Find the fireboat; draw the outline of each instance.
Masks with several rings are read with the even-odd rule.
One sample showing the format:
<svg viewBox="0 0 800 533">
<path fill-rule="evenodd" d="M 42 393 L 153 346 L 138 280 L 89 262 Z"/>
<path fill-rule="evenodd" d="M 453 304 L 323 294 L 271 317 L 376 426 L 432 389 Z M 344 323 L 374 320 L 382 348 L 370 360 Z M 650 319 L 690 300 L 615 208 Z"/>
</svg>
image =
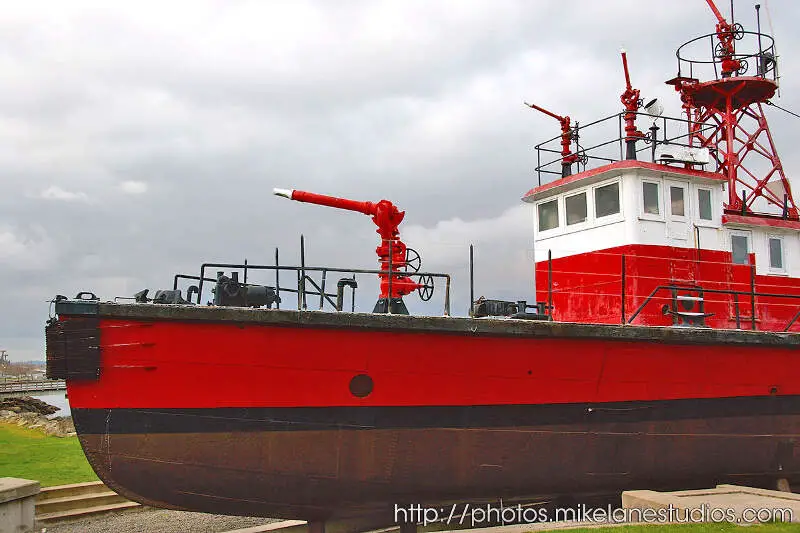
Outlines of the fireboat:
<svg viewBox="0 0 800 533">
<path fill-rule="evenodd" d="M 535 104 L 526 104 L 560 122 L 560 134 L 536 146 L 538 184 L 522 198 L 532 206 L 536 249 L 547 254 L 535 262 L 536 294 L 532 301 L 477 298 L 471 281 L 469 316 L 451 316 L 449 274 L 423 271 L 419 254 L 399 239 L 404 213 L 389 201 L 363 202 L 289 189 L 275 189 L 278 197 L 368 215 L 378 228 L 378 269 L 359 269 L 306 265 L 303 243 L 299 265 L 282 265 L 277 249 L 273 264 L 203 263 L 198 274 L 176 274 L 171 288 L 103 302 L 92 292 L 57 297 L 46 329 L 48 377 L 66 380 L 74 423 L 83 449 L 99 478 L 123 496 L 156 507 L 217 513 L 307 520 L 314 524 L 373 513 L 391 523 L 393 504 L 545 499 L 611 494 L 630 489 L 672 490 L 730 483 L 768 487 L 800 480 L 800 217 L 764 113 L 779 85 L 774 39 L 759 30 L 752 32 L 725 18 L 711 0 L 706 0 L 717 21 L 715 31 L 677 48 L 677 75 L 667 82 L 679 94 L 683 115 L 668 118 L 657 99 L 646 103 L 632 83 L 626 51 L 621 56 L 625 82 L 620 112 L 583 126 Z M 415 293 L 428 301 L 443 283 L 443 311 L 435 316 L 410 316 L 403 299 Z M 381 291 L 371 312 L 356 311 L 355 292 L 364 276 L 379 276 Z"/>
</svg>

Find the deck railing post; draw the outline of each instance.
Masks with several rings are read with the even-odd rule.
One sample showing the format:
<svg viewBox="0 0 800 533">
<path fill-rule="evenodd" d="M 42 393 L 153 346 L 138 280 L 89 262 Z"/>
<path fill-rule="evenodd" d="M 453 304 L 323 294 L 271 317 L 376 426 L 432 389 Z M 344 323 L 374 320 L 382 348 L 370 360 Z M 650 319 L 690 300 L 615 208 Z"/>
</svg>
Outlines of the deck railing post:
<svg viewBox="0 0 800 533">
<path fill-rule="evenodd" d="M 756 271 L 754 261 L 751 265 L 750 273 L 751 303 L 751 330 L 757 330 L 756 321 L 756 305 L 755 300 L 756 296 L 755 285 L 755 275 Z"/>
<path fill-rule="evenodd" d="M 388 251 L 389 255 L 388 268 L 389 273 L 388 276 L 388 290 L 387 313 L 392 315 L 392 304 L 393 300 L 392 287 L 392 279 L 393 263 L 392 256 L 393 252 L 392 247 L 392 242 L 390 239 L 388 242 Z"/>
<path fill-rule="evenodd" d="M 199 305 L 201 302 L 201 298 L 203 289 L 204 275 L 204 271 L 206 267 L 206 263 L 201 265 L 199 280 L 197 298 L 197 304 Z"/>
<path fill-rule="evenodd" d="M 280 309 L 280 291 L 279 270 L 280 272 L 279 263 L 279 250 L 276 246 L 274 255 L 275 257 L 275 273 L 276 295 L 277 299 L 276 300 L 276 309 Z"/>
<path fill-rule="evenodd" d="M 326 284 L 327 270 L 322 270 L 322 277 L 320 291 L 319 310 L 322 310 L 324 305 Z"/>
<path fill-rule="evenodd" d="M 553 317 L 553 306 L 552 283 L 552 250 L 548 248 L 548 313 L 550 316 L 551 321 Z"/>
<path fill-rule="evenodd" d="M 448 274 L 446 277 L 446 286 L 444 310 L 444 315 L 448 317 L 451 315 L 450 309 L 451 305 L 450 304 L 450 299 L 451 279 Z"/>
<path fill-rule="evenodd" d="M 536 171 L 537 169 L 538 186 L 542 186 L 541 175 L 541 151 L 539 146 L 537 146 L 537 164 Z"/>
<path fill-rule="evenodd" d="M 622 253 L 621 264 L 621 323 L 624 325 L 626 322 L 626 255 Z"/>
<path fill-rule="evenodd" d="M 474 248 L 473 244 L 470 244 L 469 251 L 469 268 L 470 290 L 470 295 L 469 316 L 472 317 L 473 316 L 474 296 Z"/>
<path fill-rule="evenodd" d="M 301 234 L 300 240 L 301 254 L 301 276 L 299 288 L 300 293 L 301 305 L 302 310 L 307 310 L 305 285 L 306 281 L 305 262 L 305 256 L 304 235 Z"/>
</svg>

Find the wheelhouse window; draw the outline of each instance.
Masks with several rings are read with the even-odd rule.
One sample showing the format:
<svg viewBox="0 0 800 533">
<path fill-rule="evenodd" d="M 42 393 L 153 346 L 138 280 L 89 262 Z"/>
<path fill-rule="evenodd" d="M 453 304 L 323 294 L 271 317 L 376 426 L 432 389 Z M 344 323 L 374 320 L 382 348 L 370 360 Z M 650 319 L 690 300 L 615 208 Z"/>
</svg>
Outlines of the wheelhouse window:
<svg viewBox="0 0 800 533">
<path fill-rule="evenodd" d="M 558 199 L 555 199 L 550 201 L 542 203 L 538 205 L 538 227 L 540 232 L 550 230 L 559 227 Z"/>
<path fill-rule="evenodd" d="M 643 211 L 645 214 L 660 215 L 659 189 L 659 184 L 652 182 L 642 182 Z"/>
<path fill-rule="evenodd" d="M 586 193 L 583 192 L 578 194 L 566 197 L 565 202 L 566 224 L 571 225 L 582 223 L 587 220 L 587 202 Z"/>
<path fill-rule="evenodd" d="M 684 188 L 679 186 L 670 186 L 670 213 L 674 216 L 685 216 Z"/>
<path fill-rule="evenodd" d="M 747 235 L 741 234 L 732 234 L 731 239 L 732 263 L 745 265 L 749 264 L 749 240 Z"/>
<path fill-rule="evenodd" d="M 597 218 L 620 213 L 619 183 L 617 182 L 605 186 L 597 187 L 594 192 L 595 208 L 595 213 Z"/>
<path fill-rule="evenodd" d="M 774 270 L 783 271 L 784 267 L 783 239 L 779 237 L 768 237 L 769 253 L 769 257 L 770 269 Z"/>
<path fill-rule="evenodd" d="M 712 195 L 710 189 L 698 189 L 698 203 L 699 217 L 701 220 L 712 221 Z"/>
</svg>

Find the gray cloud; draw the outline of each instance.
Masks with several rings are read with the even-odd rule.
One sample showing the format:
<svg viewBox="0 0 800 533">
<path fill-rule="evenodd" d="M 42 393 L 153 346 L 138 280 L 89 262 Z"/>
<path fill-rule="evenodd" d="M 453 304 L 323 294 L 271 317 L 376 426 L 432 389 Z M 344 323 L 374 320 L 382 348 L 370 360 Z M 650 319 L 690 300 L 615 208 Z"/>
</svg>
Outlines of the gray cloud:
<svg viewBox="0 0 800 533">
<path fill-rule="evenodd" d="M 309 263 L 374 268 L 377 237 L 367 217 L 273 198 L 272 187 L 289 187 L 366 200 L 389 198 L 407 212 L 401 235 L 423 255 L 424 268 L 454 272 L 454 311 L 464 314 L 469 299 L 466 274 L 469 242 L 475 243 L 478 293 L 499 297 L 532 299 L 532 213 L 518 199 L 535 184 L 533 144 L 557 134 L 557 123 L 521 105 L 527 99 L 585 123 L 618 110 L 623 77 L 617 50 L 627 47 L 635 85 L 668 103 L 668 112 L 677 113 L 680 103 L 664 81 L 675 74 L 674 48 L 691 37 L 713 31 L 714 19 L 702 0 L 666 2 L 564 0 L 474 2 L 378 1 L 272 1 L 264 2 L 24 3 L 6 7 L 0 20 L 0 296 L 0 345 L 18 359 L 41 358 L 48 298 L 90 289 L 106 298 L 170 285 L 174 271 L 195 273 L 203 260 L 271 262 L 276 245 L 285 261 L 297 261 L 299 233 L 307 235 Z M 782 62 L 782 106 L 799 111 L 795 50 L 798 38 L 791 25 L 800 10 L 792 1 L 769 2 Z M 770 108 L 769 117 L 786 169 L 799 168 L 794 119 Z M 374 298 L 374 282 L 363 281 L 360 302 L 367 306 Z M 741 1 L 737 13 L 746 24 L 754 17 Z M 433 311 L 411 297 L 409 307 Z"/>
</svg>

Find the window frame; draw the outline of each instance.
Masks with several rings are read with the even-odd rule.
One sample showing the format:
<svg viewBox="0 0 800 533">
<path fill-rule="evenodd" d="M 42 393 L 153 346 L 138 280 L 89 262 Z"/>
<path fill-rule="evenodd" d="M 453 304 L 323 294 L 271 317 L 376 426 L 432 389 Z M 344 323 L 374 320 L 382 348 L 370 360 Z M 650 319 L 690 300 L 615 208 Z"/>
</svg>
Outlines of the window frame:
<svg viewBox="0 0 800 533">
<path fill-rule="evenodd" d="M 645 220 L 664 221 L 665 216 L 664 199 L 664 193 L 663 180 L 656 178 L 642 178 L 639 180 L 640 184 L 639 191 L 640 191 L 639 206 L 639 218 Z M 644 198 L 644 184 L 646 183 L 655 184 L 658 188 L 658 204 L 659 212 L 658 214 L 648 213 L 645 211 Z"/>
<path fill-rule="evenodd" d="M 552 236 L 564 231 L 565 221 L 563 217 L 563 197 L 561 194 L 541 200 L 535 204 L 536 208 L 535 215 L 534 214 L 537 235 L 542 236 Z M 540 229 L 539 207 L 546 203 L 556 202 L 557 210 L 557 217 L 558 223 L 556 227 L 544 230 Z"/>
<path fill-rule="evenodd" d="M 696 185 L 694 188 L 696 199 L 696 216 L 694 217 L 696 225 L 702 227 L 719 227 L 718 216 L 715 199 L 714 188 L 715 187 L 703 185 Z M 710 194 L 711 219 L 709 220 L 700 218 L 700 190 L 708 191 Z"/>
<path fill-rule="evenodd" d="M 738 266 L 751 266 L 750 256 L 753 254 L 753 235 L 751 231 L 741 230 L 730 230 L 728 240 L 729 248 L 731 255 L 731 263 Z M 744 236 L 747 240 L 747 251 L 748 263 L 735 263 L 733 253 L 733 236 Z"/>
<path fill-rule="evenodd" d="M 618 177 L 591 185 L 591 210 L 595 227 L 616 223 L 624 220 L 624 193 L 622 180 Z M 619 212 L 598 217 L 596 209 L 596 189 L 617 183 L 618 189 Z"/>
<path fill-rule="evenodd" d="M 691 209 L 692 205 L 690 201 L 690 188 L 688 182 L 679 181 L 665 180 L 665 192 L 664 196 L 665 214 L 669 220 L 688 223 L 692 217 L 692 213 Z M 683 215 L 677 215 L 672 213 L 672 197 L 671 192 L 673 187 L 676 188 L 680 188 L 683 192 Z"/>
<path fill-rule="evenodd" d="M 586 228 L 592 223 L 593 217 L 592 218 L 593 212 L 590 205 L 590 196 L 588 188 L 573 190 L 560 196 L 563 198 L 564 226 L 565 232 L 569 232 Z M 586 200 L 586 217 L 584 221 L 571 224 L 567 224 L 567 206 L 566 208 L 567 199 L 583 194 Z"/>
<path fill-rule="evenodd" d="M 766 234 L 767 252 L 767 269 L 770 274 L 781 274 L 785 275 L 788 274 L 786 252 L 785 239 L 783 235 L 773 234 Z M 780 241 L 781 253 L 781 260 L 782 266 L 779 268 L 772 267 L 770 241 L 773 239 Z"/>
</svg>

